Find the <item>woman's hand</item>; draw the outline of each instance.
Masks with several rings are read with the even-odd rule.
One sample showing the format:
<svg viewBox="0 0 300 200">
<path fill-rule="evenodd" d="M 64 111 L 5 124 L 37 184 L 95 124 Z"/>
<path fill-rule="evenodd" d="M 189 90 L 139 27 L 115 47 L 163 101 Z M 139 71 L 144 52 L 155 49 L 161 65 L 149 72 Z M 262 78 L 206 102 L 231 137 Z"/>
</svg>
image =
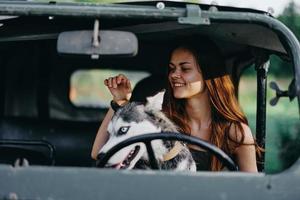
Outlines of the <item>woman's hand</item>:
<svg viewBox="0 0 300 200">
<path fill-rule="evenodd" d="M 113 97 L 113 100 L 120 105 L 126 102 L 130 99 L 132 91 L 131 86 L 131 84 L 129 80 L 125 75 L 121 74 L 117 75 L 119 76 L 111 77 L 109 78 L 104 80 L 104 83 L 107 87 L 111 93 Z"/>
</svg>

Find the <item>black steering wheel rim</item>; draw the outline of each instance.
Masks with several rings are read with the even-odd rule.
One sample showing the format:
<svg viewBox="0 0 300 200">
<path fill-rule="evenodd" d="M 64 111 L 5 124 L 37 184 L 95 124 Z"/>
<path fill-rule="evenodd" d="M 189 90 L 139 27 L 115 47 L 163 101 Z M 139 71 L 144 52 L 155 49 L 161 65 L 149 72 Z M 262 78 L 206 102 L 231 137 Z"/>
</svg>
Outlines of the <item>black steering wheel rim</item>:
<svg viewBox="0 0 300 200">
<path fill-rule="evenodd" d="M 116 145 L 106 152 L 105 155 L 100 158 L 97 158 L 96 165 L 98 167 L 104 167 L 107 163 L 110 158 L 116 153 L 123 148 L 132 144 L 141 142 L 146 145 L 147 151 L 152 169 L 158 169 L 158 166 L 154 156 L 153 150 L 151 145 L 151 141 L 159 139 L 166 140 L 175 140 L 184 142 L 190 144 L 196 145 L 205 150 L 213 154 L 220 161 L 231 171 L 237 171 L 238 169 L 236 165 L 232 159 L 223 151 L 219 148 L 212 144 L 198 138 L 180 133 L 172 132 L 163 132 L 161 133 L 151 133 L 132 137 L 121 142 Z"/>
</svg>

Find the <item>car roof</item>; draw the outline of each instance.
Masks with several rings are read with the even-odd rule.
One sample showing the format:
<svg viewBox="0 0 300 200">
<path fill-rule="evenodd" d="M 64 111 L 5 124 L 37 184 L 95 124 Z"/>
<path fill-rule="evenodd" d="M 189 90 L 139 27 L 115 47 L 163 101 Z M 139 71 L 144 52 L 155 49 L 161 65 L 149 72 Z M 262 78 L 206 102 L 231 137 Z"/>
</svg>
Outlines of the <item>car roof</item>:
<svg viewBox="0 0 300 200">
<path fill-rule="evenodd" d="M 220 38 L 229 41 L 234 40 L 235 43 L 263 48 L 282 54 L 287 53 L 276 34 L 270 29 L 254 23 L 250 24 L 239 24 L 226 22 L 226 24 L 220 23 L 214 23 L 209 26 L 193 27 L 193 25 L 183 25 L 177 22 L 177 18 L 184 17 L 188 11 L 187 5 L 200 5 L 200 15 L 205 17 L 210 14 L 204 12 L 210 12 L 212 5 L 204 4 L 189 4 L 189 2 L 167 1 L 113 1 L 111 2 L 118 2 L 118 5 L 114 4 L 107 5 L 94 3 L 71 3 L 62 1 L 56 2 L 37 2 L 31 1 L 27 2 L 7 1 L 0 1 L 0 15 L 13 14 L 26 17 L 29 16 L 38 17 L 43 16 L 72 17 L 77 21 L 79 17 L 94 19 L 101 17 L 101 23 L 105 22 L 105 17 L 116 18 L 123 18 L 121 23 L 118 28 L 119 30 L 123 29 L 127 31 L 131 31 L 137 34 L 143 35 L 147 35 L 151 29 L 152 38 L 156 37 L 165 40 L 164 36 L 169 37 L 169 34 L 164 34 L 168 31 L 176 34 L 172 35 L 183 35 L 186 29 L 195 34 L 203 33 L 212 37 Z M 220 6 L 213 6 L 217 11 L 231 13 L 235 15 L 235 17 L 241 13 L 241 18 L 257 14 L 264 18 L 265 12 L 251 9 Z M 2 16 L 1 22 L 9 24 L 6 18 Z M 164 3 L 164 9 L 158 7 L 158 3 Z M 22 19 L 19 19 L 20 23 L 24 25 L 28 24 L 28 20 L 26 24 Z M 4 40 L 6 35 L 4 30 L 1 35 Z M 141 23 L 141 20 L 147 20 L 150 22 Z M 267 19 L 271 25 L 272 17 Z M 127 13 L 122 11 L 128 7 Z M 39 26 L 38 22 L 35 18 L 36 25 Z M 7 36 L 11 36 L 10 30 Z M 194 12 L 193 7 L 190 12 Z M 153 26 L 160 27 L 155 29 Z M 164 29 L 170 27 L 169 30 Z M 135 24 L 142 24 L 137 26 Z M 114 22 L 116 25 L 118 22 Z M 164 27 L 163 31 L 161 27 Z M 252 39 L 246 39 L 250 37 Z M 187 28 L 182 28 L 184 26 Z"/>
</svg>

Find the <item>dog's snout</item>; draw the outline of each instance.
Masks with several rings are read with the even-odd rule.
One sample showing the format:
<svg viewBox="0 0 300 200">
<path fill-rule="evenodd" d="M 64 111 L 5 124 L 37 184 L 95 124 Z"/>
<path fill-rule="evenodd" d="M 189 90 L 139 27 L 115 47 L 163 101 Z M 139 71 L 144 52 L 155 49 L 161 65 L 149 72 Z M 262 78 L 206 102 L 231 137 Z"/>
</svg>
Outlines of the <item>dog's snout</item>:
<svg viewBox="0 0 300 200">
<path fill-rule="evenodd" d="M 102 160 L 103 158 L 106 154 L 104 153 L 99 153 L 97 156 L 97 160 Z"/>
</svg>

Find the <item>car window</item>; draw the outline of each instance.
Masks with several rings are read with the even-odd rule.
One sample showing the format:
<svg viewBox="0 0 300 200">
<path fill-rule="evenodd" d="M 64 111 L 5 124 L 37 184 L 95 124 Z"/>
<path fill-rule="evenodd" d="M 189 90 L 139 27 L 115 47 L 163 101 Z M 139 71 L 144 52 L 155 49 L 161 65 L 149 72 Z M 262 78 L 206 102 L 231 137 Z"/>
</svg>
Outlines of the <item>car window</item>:
<svg viewBox="0 0 300 200">
<path fill-rule="evenodd" d="M 282 171 L 292 165 L 299 156 L 300 148 L 300 139 L 299 132 L 300 134 L 299 112 L 296 98 L 291 103 L 288 97 L 280 98 L 278 102 L 275 106 L 270 106 L 270 100 L 275 97 L 275 91 L 269 87 L 270 82 L 276 82 L 281 90 L 287 90 L 289 85 L 292 80 L 292 67 L 287 63 L 283 63 L 279 66 L 278 62 L 281 62 L 278 57 L 272 56 L 270 62 L 267 81 L 267 93 L 266 128 L 265 161 L 265 173 L 276 173 Z M 239 101 L 248 119 L 251 130 L 255 135 L 256 129 L 256 96 L 257 89 L 256 72 L 253 66 L 245 70 L 241 77 L 239 87 Z M 284 68 L 284 72 L 282 72 L 283 69 L 279 69 L 280 66 L 285 66 Z"/>
<path fill-rule="evenodd" d="M 105 108 L 109 107 L 110 102 L 112 98 L 109 90 L 105 87 L 104 82 L 105 79 L 119 74 L 123 74 L 127 76 L 131 80 L 132 88 L 142 79 L 150 75 L 148 72 L 142 71 L 128 71 L 122 70 L 92 69 L 86 70 L 81 69 L 76 71 L 71 75 L 70 82 L 70 87 L 69 96 L 70 100 L 76 107 L 95 108 Z"/>
</svg>

